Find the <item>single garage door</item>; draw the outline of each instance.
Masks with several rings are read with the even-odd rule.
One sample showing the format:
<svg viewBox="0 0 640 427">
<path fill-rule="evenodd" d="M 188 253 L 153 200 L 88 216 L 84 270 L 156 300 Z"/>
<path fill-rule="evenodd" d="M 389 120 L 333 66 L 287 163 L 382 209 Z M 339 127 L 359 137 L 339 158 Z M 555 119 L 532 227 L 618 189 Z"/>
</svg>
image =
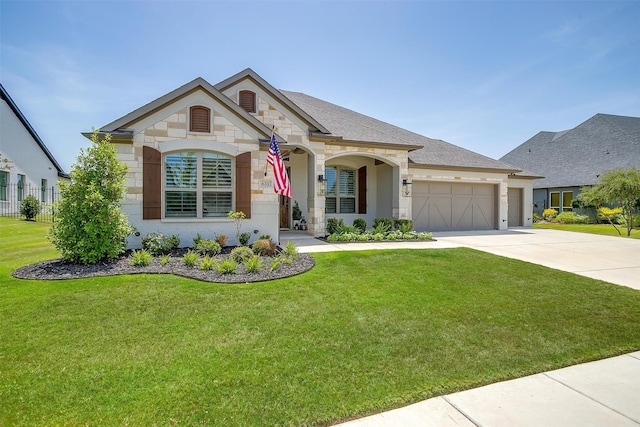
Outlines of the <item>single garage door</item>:
<svg viewBox="0 0 640 427">
<path fill-rule="evenodd" d="M 444 231 L 497 229 L 496 208 L 496 186 L 489 184 L 475 184 L 414 181 L 412 185 L 412 216 L 415 230 L 424 231 Z"/>
</svg>

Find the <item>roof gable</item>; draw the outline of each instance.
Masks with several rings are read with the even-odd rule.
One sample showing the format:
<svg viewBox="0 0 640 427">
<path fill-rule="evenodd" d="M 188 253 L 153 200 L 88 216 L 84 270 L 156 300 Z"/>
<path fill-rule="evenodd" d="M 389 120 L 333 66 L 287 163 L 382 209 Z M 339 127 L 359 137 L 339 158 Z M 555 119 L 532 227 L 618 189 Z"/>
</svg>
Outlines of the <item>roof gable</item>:
<svg viewBox="0 0 640 427">
<path fill-rule="evenodd" d="M 597 114 L 574 128 L 560 132 L 540 132 L 501 158 L 501 160 L 543 175 L 545 178 L 534 181 L 534 188 L 546 188 L 593 185 L 597 182 L 599 175 L 608 170 L 633 166 L 640 167 L 640 118 L 602 114 Z"/>
<path fill-rule="evenodd" d="M 56 169 L 59 177 L 69 178 L 69 176 L 62 168 L 34 129 L 8 93 L 2 84 L 0 84 L 0 98 L 5 101 L 28 132 Z"/>
<path fill-rule="evenodd" d="M 261 122 L 256 119 L 210 84 L 202 78 L 198 77 L 190 82 L 160 97 L 124 116 L 100 128 L 101 132 L 115 134 L 130 133 L 127 128 L 133 124 L 173 103 L 182 98 L 198 90 L 202 90 L 220 103 L 231 112 L 262 134 L 266 138 L 270 137 L 272 130 Z M 277 137 L 281 142 L 282 138 Z"/>
<path fill-rule="evenodd" d="M 278 90 L 261 77 L 250 68 L 246 69 L 216 84 L 215 88 L 221 92 L 237 84 L 243 80 L 248 79 L 268 93 L 305 122 L 309 127 L 311 132 L 316 132 L 324 134 L 330 133 L 323 125 L 293 102 L 284 95 L 283 92 Z"/>
</svg>

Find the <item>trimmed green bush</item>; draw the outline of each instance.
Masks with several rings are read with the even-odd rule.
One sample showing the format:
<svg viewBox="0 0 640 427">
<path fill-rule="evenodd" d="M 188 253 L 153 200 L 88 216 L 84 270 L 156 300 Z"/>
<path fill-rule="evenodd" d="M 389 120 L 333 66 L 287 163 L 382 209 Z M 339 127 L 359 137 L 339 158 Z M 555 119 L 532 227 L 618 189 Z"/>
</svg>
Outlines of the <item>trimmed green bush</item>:
<svg viewBox="0 0 640 427">
<path fill-rule="evenodd" d="M 244 232 L 239 235 L 239 241 L 240 245 L 245 246 L 247 246 L 249 242 L 251 235 L 249 232 Z"/>
<path fill-rule="evenodd" d="M 26 220 L 30 221 L 34 220 L 37 215 L 41 210 L 41 206 L 39 201 L 32 195 L 27 195 L 21 202 L 20 213 L 24 216 Z"/>
<path fill-rule="evenodd" d="M 548 208 L 549 209 L 545 209 L 542 214 L 543 219 L 547 221 L 551 221 L 553 219 L 558 215 L 558 211 L 554 209 Z"/>
<path fill-rule="evenodd" d="M 201 239 L 195 244 L 194 249 L 195 251 L 204 256 L 214 256 L 218 255 L 221 251 L 221 245 L 217 241 L 206 239 Z"/>
<path fill-rule="evenodd" d="M 359 233 L 365 233 L 367 228 L 367 223 L 365 219 L 361 218 L 355 218 L 353 222 L 353 226 L 361 232 Z"/>
<path fill-rule="evenodd" d="M 199 255 L 198 253 L 191 250 L 189 250 L 183 257 L 183 261 L 186 266 L 190 267 L 194 267 L 197 263 L 199 259 Z"/>
<path fill-rule="evenodd" d="M 376 218 L 374 219 L 373 228 L 375 233 L 385 233 L 393 229 L 393 221 L 391 218 L 383 217 L 381 218 Z"/>
<path fill-rule="evenodd" d="M 404 219 L 399 219 L 394 221 L 394 228 L 404 233 L 407 233 L 413 231 L 413 224 L 412 220 Z"/>
<path fill-rule="evenodd" d="M 219 263 L 217 267 L 218 272 L 222 274 L 232 274 L 236 272 L 237 268 L 237 263 L 231 259 L 227 258 Z"/>
<path fill-rule="evenodd" d="M 249 259 L 247 259 L 244 263 L 244 265 L 247 271 L 251 273 L 260 271 L 261 270 L 263 266 L 263 262 L 260 256 L 256 255 L 254 255 Z"/>
<path fill-rule="evenodd" d="M 577 214 L 574 212 L 562 212 L 555 217 L 551 222 L 555 222 L 565 224 L 586 224 L 591 222 L 590 216 Z"/>
<path fill-rule="evenodd" d="M 242 263 L 251 258 L 254 254 L 251 248 L 244 246 L 240 246 L 233 249 L 230 254 L 230 258 L 234 260 L 234 261 L 238 263 Z"/>
<path fill-rule="evenodd" d="M 180 240 L 177 235 L 165 236 L 160 233 L 149 233 L 141 240 L 142 248 L 144 249 L 154 256 L 165 255 L 167 254 L 179 246 Z"/>
<path fill-rule="evenodd" d="M 203 270 L 208 270 L 206 271 L 212 270 L 216 265 L 215 259 L 208 256 L 206 256 L 201 260 L 200 265 L 200 269 Z"/>
</svg>

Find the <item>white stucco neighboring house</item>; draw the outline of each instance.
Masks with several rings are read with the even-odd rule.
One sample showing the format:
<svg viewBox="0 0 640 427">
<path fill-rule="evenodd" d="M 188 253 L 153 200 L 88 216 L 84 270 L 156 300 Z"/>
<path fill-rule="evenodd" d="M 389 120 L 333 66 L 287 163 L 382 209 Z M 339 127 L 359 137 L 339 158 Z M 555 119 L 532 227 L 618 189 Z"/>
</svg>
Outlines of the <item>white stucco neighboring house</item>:
<svg viewBox="0 0 640 427">
<path fill-rule="evenodd" d="M 246 69 L 214 85 L 198 78 L 102 127 L 100 133 L 110 133 L 122 161 L 129 165 L 126 196 L 122 207 L 142 236 L 152 231 L 178 235 L 186 246 L 196 234 L 227 234 L 234 245 L 235 227 L 227 217 L 228 211 L 244 211 L 248 218 L 242 231 L 252 231 L 255 238 L 266 233 L 278 242 L 279 232 L 299 225 L 292 217 L 292 206 L 297 203 L 307 224 L 307 232 L 314 236 L 324 236 L 327 217 L 343 218 L 348 225 L 356 218 L 364 218 L 370 226 L 378 216 L 412 220 L 417 231 L 496 229 L 531 225 L 531 177 L 521 169 L 439 140 L 426 137 L 302 93 L 276 89 L 251 69 Z M 265 161 L 273 129 L 291 179 L 293 198 L 289 199 L 273 193 L 273 174 Z M 510 189 L 518 189 L 522 196 L 509 207 Z"/>
<path fill-rule="evenodd" d="M 0 155 L 8 162 L 0 162 L 0 213 L 7 214 L 18 212 L 20 207 L 20 201 L 29 194 L 33 195 L 43 204 L 51 204 L 57 192 L 59 180 L 69 178 L 3 86 L 0 83 L 0 95 L 2 102 L 0 102 Z"/>
</svg>

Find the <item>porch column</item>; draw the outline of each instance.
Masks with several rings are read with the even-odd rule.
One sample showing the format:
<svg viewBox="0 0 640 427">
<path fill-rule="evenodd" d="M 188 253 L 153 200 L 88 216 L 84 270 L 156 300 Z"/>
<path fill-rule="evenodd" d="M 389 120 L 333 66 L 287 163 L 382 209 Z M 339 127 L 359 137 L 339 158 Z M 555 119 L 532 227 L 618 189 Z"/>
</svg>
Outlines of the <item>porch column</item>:
<svg viewBox="0 0 640 427">
<path fill-rule="evenodd" d="M 324 175 L 324 166 L 325 168 L 324 154 L 318 154 L 310 152 L 308 158 L 308 195 L 307 204 L 308 210 L 307 214 L 308 220 L 307 224 L 308 228 L 307 233 L 316 237 L 323 237 L 325 234 L 325 196 L 320 193 L 320 186 L 318 180 L 319 175 Z"/>
</svg>

